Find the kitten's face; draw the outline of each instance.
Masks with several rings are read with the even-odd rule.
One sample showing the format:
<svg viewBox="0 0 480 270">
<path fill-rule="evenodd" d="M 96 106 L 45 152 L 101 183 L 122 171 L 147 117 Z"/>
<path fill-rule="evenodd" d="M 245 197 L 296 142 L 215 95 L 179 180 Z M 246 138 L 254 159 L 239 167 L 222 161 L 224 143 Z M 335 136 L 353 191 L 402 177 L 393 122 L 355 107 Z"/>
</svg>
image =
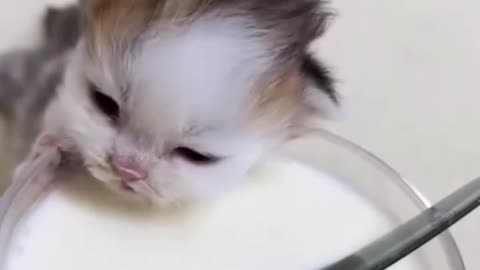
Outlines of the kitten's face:
<svg viewBox="0 0 480 270">
<path fill-rule="evenodd" d="M 77 146 L 83 157 L 86 166 L 94 177 L 116 190 L 134 197 L 148 198 L 163 204 L 182 203 L 218 194 L 240 180 L 259 157 L 291 136 L 307 112 L 311 112 L 312 106 L 303 99 L 311 96 L 307 80 L 296 67 L 279 69 L 272 41 L 268 38 L 252 35 L 251 21 L 242 17 L 227 18 L 211 15 L 200 16 L 194 23 L 179 25 L 158 24 L 148 37 L 136 40 L 128 51 L 122 49 L 120 40 L 117 48 L 97 40 L 89 44 L 89 36 L 80 42 L 69 65 L 64 85 L 54 106 L 57 121 L 63 131 Z"/>
</svg>

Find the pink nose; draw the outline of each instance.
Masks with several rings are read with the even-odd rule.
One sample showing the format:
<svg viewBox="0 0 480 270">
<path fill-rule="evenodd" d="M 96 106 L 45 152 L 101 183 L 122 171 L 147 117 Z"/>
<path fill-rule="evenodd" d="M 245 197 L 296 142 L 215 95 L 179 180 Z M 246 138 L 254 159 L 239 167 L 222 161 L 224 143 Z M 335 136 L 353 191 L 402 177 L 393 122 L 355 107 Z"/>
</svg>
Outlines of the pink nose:
<svg viewBox="0 0 480 270">
<path fill-rule="evenodd" d="M 146 169 L 136 160 L 130 157 L 116 156 L 112 156 L 111 161 L 111 165 L 119 177 L 124 181 L 130 182 L 134 182 L 146 179 L 148 175 Z"/>
</svg>

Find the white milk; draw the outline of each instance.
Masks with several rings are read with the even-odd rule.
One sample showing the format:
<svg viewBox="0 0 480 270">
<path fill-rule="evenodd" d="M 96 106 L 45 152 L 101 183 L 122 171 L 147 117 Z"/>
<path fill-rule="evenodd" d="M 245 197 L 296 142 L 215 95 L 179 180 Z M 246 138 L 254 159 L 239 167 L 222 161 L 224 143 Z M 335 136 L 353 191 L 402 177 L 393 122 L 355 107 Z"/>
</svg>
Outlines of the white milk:
<svg viewBox="0 0 480 270">
<path fill-rule="evenodd" d="M 392 228 L 392 224 L 374 207 L 363 198 L 334 179 L 296 163 L 284 160 L 272 162 L 253 173 L 248 182 L 221 200 L 198 209 L 180 213 L 166 213 L 125 205 L 103 190 L 100 185 L 90 183 L 82 185 L 72 184 L 57 189 L 36 207 L 17 230 L 10 252 L 6 270 L 134 270 L 157 270 L 161 269 L 178 270 L 313 270 L 326 265 L 361 247 Z M 408 270 L 421 269 L 412 258 L 392 268 Z"/>
</svg>

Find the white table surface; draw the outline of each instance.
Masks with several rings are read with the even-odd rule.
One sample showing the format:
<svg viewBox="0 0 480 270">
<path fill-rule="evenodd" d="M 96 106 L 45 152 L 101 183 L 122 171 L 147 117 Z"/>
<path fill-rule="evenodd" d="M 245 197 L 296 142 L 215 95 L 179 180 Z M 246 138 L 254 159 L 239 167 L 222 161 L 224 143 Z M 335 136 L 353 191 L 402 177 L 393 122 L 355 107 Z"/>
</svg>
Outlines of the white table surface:
<svg viewBox="0 0 480 270">
<path fill-rule="evenodd" d="M 333 0 L 332 6 L 339 14 L 325 38 L 316 45 L 317 51 L 334 69 L 339 81 L 338 88 L 345 100 L 344 116 L 338 122 L 327 124 L 331 129 L 368 149 L 385 160 L 415 185 L 434 202 L 480 174 L 480 0 L 404 0 L 400 1 L 384 0 Z M 70 0 L 0 0 L 0 50 L 18 46 L 29 46 L 37 37 L 32 31 L 45 2 L 61 3 Z M 480 269 L 480 210 L 453 228 L 469 270 Z"/>
</svg>

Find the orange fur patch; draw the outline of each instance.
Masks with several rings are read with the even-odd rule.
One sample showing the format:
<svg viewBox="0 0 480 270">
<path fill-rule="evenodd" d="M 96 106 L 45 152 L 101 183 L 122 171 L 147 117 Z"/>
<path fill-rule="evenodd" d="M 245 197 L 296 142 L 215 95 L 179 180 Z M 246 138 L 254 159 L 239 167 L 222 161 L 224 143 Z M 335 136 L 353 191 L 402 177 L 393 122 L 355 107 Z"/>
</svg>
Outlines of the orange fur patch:
<svg viewBox="0 0 480 270">
<path fill-rule="evenodd" d="M 119 50 L 126 49 L 134 42 L 136 37 L 138 37 L 146 31 L 152 26 L 164 20 L 168 20 L 171 22 L 182 22 L 190 19 L 207 8 L 209 4 L 212 0 L 115 0 L 92 0 L 87 3 L 86 12 L 86 23 L 85 27 L 87 42 L 90 49 L 97 50 L 99 46 L 107 46 Z"/>
<path fill-rule="evenodd" d="M 143 30 L 154 13 L 155 6 L 158 1 L 152 0 L 93 0 L 88 3 L 86 11 L 86 18 L 85 33 L 87 43 L 90 51 L 96 52 L 100 50 L 102 46 L 106 46 L 117 49 L 125 49 L 120 47 L 128 47 L 134 36 L 139 35 L 142 28 Z"/>
<path fill-rule="evenodd" d="M 250 124 L 256 126 L 272 126 L 274 132 L 275 131 L 284 130 L 290 127 L 291 123 L 296 116 L 302 104 L 303 83 L 300 76 L 297 72 L 291 72 L 291 73 L 283 76 L 266 87 L 263 87 L 257 91 L 253 91 L 255 95 L 254 100 L 250 110 Z"/>
</svg>

